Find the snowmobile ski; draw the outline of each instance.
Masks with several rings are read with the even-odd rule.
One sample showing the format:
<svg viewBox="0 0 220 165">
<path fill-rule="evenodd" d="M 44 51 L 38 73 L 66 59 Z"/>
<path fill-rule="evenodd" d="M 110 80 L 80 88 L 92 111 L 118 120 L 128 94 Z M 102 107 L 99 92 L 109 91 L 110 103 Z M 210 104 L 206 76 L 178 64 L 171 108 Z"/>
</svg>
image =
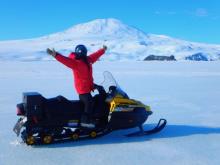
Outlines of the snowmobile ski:
<svg viewBox="0 0 220 165">
<path fill-rule="evenodd" d="M 151 135 L 159 132 L 165 127 L 167 122 L 166 119 L 160 119 L 157 125 L 157 126 L 152 129 L 144 131 L 143 126 L 141 126 L 139 127 L 140 131 L 132 133 L 125 135 L 128 137 L 133 137 L 138 136 Z"/>
</svg>

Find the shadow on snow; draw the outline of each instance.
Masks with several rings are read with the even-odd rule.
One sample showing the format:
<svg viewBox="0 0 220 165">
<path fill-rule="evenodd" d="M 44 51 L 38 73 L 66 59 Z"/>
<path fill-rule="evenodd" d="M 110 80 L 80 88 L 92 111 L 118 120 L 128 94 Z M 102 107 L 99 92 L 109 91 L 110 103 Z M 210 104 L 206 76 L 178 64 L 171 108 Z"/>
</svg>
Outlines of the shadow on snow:
<svg viewBox="0 0 220 165">
<path fill-rule="evenodd" d="M 135 132 L 139 129 L 135 128 L 126 130 L 121 130 L 115 131 L 105 136 L 94 139 L 89 139 L 73 142 L 74 141 L 61 143 L 53 144 L 49 145 L 35 146 L 37 148 L 54 148 L 73 147 L 91 145 L 115 144 L 120 143 L 144 142 L 149 141 L 154 139 L 171 138 L 175 138 L 188 136 L 195 135 L 219 134 L 220 134 L 220 127 L 215 128 L 215 127 L 196 126 L 184 125 L 167 125 L 162 131 L 156 134 L 144 136 L 131 137 L 127 137 L 124 135 L 134 132 Z M 144 124 L 144 129 L 146 130 L 153 127 L 155 125 L 150 124 L 146 124 L 145 126 Z"/>
</svg>

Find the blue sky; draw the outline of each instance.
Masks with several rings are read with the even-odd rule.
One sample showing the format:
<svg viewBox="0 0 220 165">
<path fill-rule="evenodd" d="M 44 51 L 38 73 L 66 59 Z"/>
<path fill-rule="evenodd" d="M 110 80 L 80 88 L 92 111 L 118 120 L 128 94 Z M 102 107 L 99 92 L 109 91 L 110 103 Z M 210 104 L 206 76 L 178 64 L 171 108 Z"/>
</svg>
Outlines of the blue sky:
<svg viewBox="0 0 220 165">
<path fill-rule="evenodd" d="M 20 39 L 37 37 L 56 32 L 62 31 L 76 24 L 85 22 L 99 18 L 115 18 L 120 20 L 125 23 L 136 27 L 147 33 L 162 34 L 181 39 L 192 41 L 210 43 L 220 44 L 220 0 L 109 0 L 107 1 L 95 0 L 20 0 L 0 0 L 0 40 Z"/>
</svg>

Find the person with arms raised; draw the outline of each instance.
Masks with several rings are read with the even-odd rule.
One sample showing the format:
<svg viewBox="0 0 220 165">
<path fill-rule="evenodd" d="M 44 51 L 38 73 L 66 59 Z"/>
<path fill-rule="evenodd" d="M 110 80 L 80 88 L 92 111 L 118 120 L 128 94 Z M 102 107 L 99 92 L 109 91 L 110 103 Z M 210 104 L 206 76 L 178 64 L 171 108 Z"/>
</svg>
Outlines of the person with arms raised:
<svg viewBox="0 0 220 165">
<path fill-rule="evenodd" d="M 95 124 L 92 120 L 92 114 L 93 110 L 92 103 L 92 98 L 91 91 L 93 91 L 95 84 L 94 86 L 93 77 L 93 73 L 92 64 L 93 64 L 104 54 L 107 49 L 107 46 L 103 45 L 103 48 L 102 48 L 95 52 L 89 55 L 87 55 L 87 49 L 85 45 L 77 45 L 75 48 L 75 52 L 70 53 L 68 57 L 64 56 L 53 49 L 47 49 L 47 53 L 55 58 L 55 59 L 63 64 L 69 68 L 72 69 L 73 73 L 75 88 L 79 96 L 80 101 L 82 101 L 84 105 L 84 112 L 81 118 L 81 126 L 83 127 L 94 128 Z"/>
</svg>

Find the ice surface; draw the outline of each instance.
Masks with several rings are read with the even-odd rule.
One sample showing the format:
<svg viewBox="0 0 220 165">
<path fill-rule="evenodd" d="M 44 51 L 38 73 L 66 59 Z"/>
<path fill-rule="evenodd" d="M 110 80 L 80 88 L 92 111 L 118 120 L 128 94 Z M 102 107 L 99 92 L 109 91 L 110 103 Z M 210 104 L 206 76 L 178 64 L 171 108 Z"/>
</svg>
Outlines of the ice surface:
<svg viewBox="0 0 220 165">
<path fill-rule="evenodd" d="M 42 164 L 47 165 L 86 164 L 93 165 L 125 165 L 144 164 L 153 165 L 157 164 L 182 165 L 220 165 L 220 124 L 219 120 L 220 116 L 220 104 L 219 100 L 220 92 L 220 62 L 111 62 L 97 62 L 94 66 L 94 78 L 97 84 L 102 82 L 102 72 L 106 70 L 111 71 L 116 80 L 131 98 L 137 99 L 151 106 L 154 113 L 145 124 L 145 129 L 151 127 L 162 117 L 168 119 L 168 125 L 161 133 L 144 137 L 127 138 L 123 135 L 136 131 L 135 129 L 116 131 L 106 136 L 92 140 L 77 142 L 72 142 L 43 146 L 33 147 L 20 143 L 21 140 L 11 131 L 17 120 L 16 111 L 16 104 L 22 102 L 22 92 L 33 91 L 39 92 L 46 97 L 53 97 L 61 94 L 69 99 L 79 99 L 73 88 L 72 72 L 62 65 L 55 61 L 36 61 L 32 62 L 0 61 L 0 165 L 21 165 L 25 164 L 38 165 Z"/>
</svg>

